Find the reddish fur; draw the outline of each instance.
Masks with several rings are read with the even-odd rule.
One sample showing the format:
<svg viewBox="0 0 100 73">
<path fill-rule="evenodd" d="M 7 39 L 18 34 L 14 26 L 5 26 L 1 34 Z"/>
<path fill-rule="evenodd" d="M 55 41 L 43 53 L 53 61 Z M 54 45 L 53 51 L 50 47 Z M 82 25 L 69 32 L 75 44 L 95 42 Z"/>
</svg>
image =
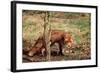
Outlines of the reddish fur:
<svg viewBox="0 0 100 73">
<path fill-rule="evenodd" d="M 66 45 L 70 47 L 71 47 L 74 41 L 71 34 L 70 33 L 66 33 L 64 40 Z"/>
<path fill-rule="evenodd" d="M 59 45 L 59 51 L 60 49 L 59 54 L 62 54 L 62 48 L 64 44 L 69 45 L 67 46 L 71 46 L 73 42 L 73 39 L 71 35 L 69 34 L 71 33 L 67 33 L 61 30 L 52 30 L 51 33 L 51 40 L 50 38 L 51 45 L 49 46 L 51 46 L 56 43 L 60 44 Z M 46 52 L 46 45 L 44 40 L 43 37 L 39 37 L 39 38 L 36 42 L 32 49 L 29 51 L 28 55 L 31 56 L 35 55 L 36 54 L 40 54 L 44 55 L 44 52 Z"/>
<path fill-rule="evenodd" d="M 58 43 L 60 47 L 59 46 L 60 54 L 62 54 L 62 48 L 64 44 L 70 47 L 71 47 L 73 43 L 73 39 L 70 33 L 69 32 L 65 32 L 61 30 L 52 30 L 51 33 L 51 37 L 50 42 L 51 40 L 51 47 L 54 43 Z"/>
<path fill-rule="evenodd" d="M 35 55 L 36 54 L 40 54 L 44 55 L 44 51 L 42 50 L 45 50 L 45 42 L 43 38 L 42 37 L 40 38 L 39 36 L 39 38 L 36 42 L 32 49 L 29 51 L 28 55 L 31 56 Z"/>
</svg>

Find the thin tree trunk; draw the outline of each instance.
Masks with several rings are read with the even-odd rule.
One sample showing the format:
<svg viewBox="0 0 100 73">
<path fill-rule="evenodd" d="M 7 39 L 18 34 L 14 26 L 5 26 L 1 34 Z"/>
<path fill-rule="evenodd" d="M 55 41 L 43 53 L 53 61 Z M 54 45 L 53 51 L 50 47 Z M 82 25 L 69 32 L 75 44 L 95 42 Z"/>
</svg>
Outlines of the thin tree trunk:
<svg viewBox="0 0 100 73">
<path fill-rule="evenodd" d="M 49 12 L 45 12 L 44 23 L 44 37 L 46 45 L 47 53 L 47 60 L 50 61 L 50 54 L 51 56 L 50 47 L 50 34 L 51 36 L 50 32 L 51 34 L 50 29 L 51 27 L 49 23 Z"/>
</svg>

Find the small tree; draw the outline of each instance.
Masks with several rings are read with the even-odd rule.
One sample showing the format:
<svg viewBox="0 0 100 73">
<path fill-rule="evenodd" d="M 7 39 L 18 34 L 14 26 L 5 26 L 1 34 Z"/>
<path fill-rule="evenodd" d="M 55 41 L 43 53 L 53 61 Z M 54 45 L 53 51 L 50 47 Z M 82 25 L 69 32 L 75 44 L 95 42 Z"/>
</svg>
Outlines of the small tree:
<svg viewBox="0 0 100 73">
<path fill-rule="evenodd" d="M 51 31 L 51 25 L 49 24 L 50 16 L 50 12 L 46 11 L 45 13 L 44 20 L 44 32 L 43 36 L 44 34 L 44 39 L 46 44 L 47 54 L 47 60 L 50 61 L 50 57 L 51 53 L 50 50 L 50 43 Z"/>
</svg>

